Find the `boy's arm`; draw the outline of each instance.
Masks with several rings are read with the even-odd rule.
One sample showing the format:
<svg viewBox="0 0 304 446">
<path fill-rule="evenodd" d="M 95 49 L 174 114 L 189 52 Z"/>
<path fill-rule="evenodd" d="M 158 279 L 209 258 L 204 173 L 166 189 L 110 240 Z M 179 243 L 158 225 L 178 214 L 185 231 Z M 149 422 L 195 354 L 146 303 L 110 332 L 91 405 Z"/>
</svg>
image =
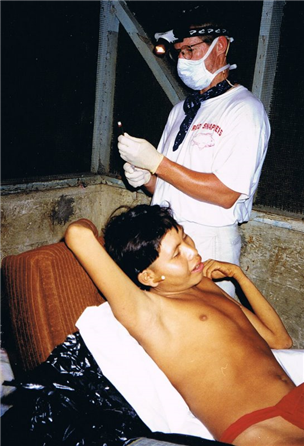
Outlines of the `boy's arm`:
<svg viewBox="0 0 304 446">
<path fill-rule="evenodd" d="M 241 304 L 238 304 L 248 319 L 258 332 L 266 341 L 271 348 L 280 349 L 290 348 L 292 345 L 292 341 L 280 318 L 272 306 L 267 301 L 260 291 L 256 287 L 244 273 L 239 266 L 233 264 L 221 262 L 213 260 L 204 261 L 204 276 L 213 279 L 218 279 L 226 277 L 234 278 L 239 284 L 253 310 L 253 313 Z M 229 298 L 235 302 L 230 296 L 226 295 Z"/>
<path fill-rule="evenodd" d="M 138 321 L 139 316 L 148 304 L 148 293 L 141 291 L 118 266 L 99 243 L 93 231 L 92 225 L 90 221 L 85 219 L 81 219 L 68 226 L 65 235 L 65 241 L 67 245 L 90 276 L 97 287 L 108 301 L 115 316 L 127 329 L 130 325 L 134 326 Z"/>
</svg>

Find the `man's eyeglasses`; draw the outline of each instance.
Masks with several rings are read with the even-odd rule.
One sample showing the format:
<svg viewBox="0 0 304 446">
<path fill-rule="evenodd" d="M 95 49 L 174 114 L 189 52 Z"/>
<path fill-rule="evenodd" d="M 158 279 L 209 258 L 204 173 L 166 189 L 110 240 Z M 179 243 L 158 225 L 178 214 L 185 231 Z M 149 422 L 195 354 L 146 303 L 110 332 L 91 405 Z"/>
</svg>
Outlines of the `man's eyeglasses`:
<svg viewBox="0 0 304 446">
<path fill-rule="evenodd" d="M 175 49 L 174 47 L 170 49 L 170 55 L 172 59 L 177 60 L 180 54 L 182 54 L 183 57 L 188 60 L 192 59 L 193 51 L 193 49 L 192 48 L 203 43 L 205 43 L 205 41 L 204 41 L 191 45 L 187 45 L 183 46 L 179 49 Z"/>
</svg>

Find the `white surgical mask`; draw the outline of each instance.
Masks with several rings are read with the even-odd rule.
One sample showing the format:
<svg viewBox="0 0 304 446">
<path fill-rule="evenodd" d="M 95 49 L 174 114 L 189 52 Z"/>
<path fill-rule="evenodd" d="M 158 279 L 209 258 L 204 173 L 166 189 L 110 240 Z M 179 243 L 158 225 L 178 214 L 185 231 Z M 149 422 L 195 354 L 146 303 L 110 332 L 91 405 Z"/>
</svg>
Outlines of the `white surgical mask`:
<svg viewBox="0 0 304 446">
<path fill-rule="evenodd" d="M 215 46 L 218 39 L 218 36 L 212 43 L 209 48 L 207 52 L 201 59 L 197 60 L 189 60 L 181 58 L 178 59 L 177 68 L 178 75 L 185 85 L 194 90 L 202 90 L 209 86 L 216 75 L 230 67 L 230 63 L 220 68 L 214 73 L 212 73 L 206 69 L 205 61 Z M 235 66 L 231 66 L 231 69 L 237 67 Z"/>
</svg>

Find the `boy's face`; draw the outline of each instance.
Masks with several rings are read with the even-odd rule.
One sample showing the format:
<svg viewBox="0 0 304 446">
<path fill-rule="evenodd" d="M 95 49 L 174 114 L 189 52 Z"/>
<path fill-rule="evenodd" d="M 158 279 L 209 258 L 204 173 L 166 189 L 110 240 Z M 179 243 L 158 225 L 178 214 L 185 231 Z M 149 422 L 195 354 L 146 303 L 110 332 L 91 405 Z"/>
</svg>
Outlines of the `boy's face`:
<svg viewBox="0 0 304 446">
<path fill-rule="evenodd" d="M 173 228 L 166 233 L 161 242 L 159 253 L 159 257 L 150 265 L 149 269 L 152 270 L 156 277 L 166 276 L 164 280 L 158 282 L 157 290 L 160 294 L 163 291 L 175 292 L 180 291 L 184 291 L 198 284 L 203 279 L 203 264 L 193 241 L 184 231 L 181 225 L 177 231 Z"/>
</svg>

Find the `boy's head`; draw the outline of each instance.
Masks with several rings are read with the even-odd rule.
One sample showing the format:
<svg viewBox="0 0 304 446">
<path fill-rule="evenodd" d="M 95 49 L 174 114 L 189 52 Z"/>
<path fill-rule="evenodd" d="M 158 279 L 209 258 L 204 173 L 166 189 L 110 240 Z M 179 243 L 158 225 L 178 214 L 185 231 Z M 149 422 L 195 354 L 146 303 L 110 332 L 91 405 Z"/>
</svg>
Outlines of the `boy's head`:
<svg viewBox="0 0 304 446">
<path fill-rule="evenodd" d="M 150 266 L 159 257 L 159 251 L 162 239 L 167 232 L 173 228 L 178 231 L 179 225 L 173 217 L 172 210 L 168 207 L 162 207 L 158 205 L 139 205 L 117 215 L 111 216 L 105 227 L 104 232 L 105 247 L 110 256 L 131 279 L 135 283 L 142 288 L 146 288 L 138 280 L 138 274 Z"/>
</svg>

